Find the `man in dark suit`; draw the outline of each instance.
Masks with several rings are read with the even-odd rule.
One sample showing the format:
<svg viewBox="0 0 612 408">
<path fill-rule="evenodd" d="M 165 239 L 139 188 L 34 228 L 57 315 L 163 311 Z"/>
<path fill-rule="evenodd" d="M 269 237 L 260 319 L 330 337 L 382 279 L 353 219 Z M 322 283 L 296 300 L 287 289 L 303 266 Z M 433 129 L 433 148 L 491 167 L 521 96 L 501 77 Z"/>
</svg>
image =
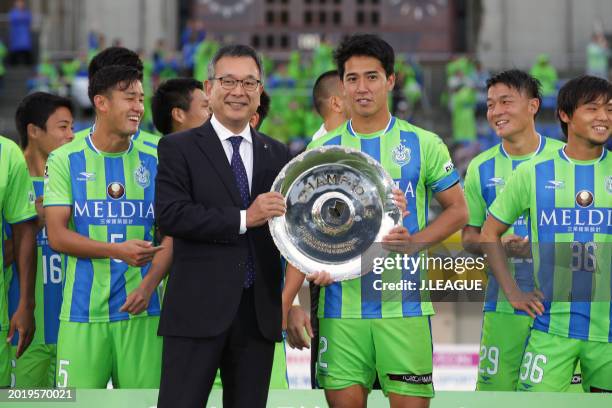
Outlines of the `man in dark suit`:
<svg viewBox="0 0 612 408">
<path fill-rule="evenodd" d="M 265 407 L 271 371 L 275 341 L 281 341 L 281 283 L 280 257 L 266 225 L 269 218 L 284 215 L 285 205 L 281 194 L 269 192 L 274 178 L 290 158 L 286 146 L 259 133 L 249 126 L 249 120 L 259 106 L 263 75 L 261 62 L 253 48 L 241 45 L 221 47 L 211 62 L 205 87 L 214 115 L 201 127 L 164 137 L 158 147 L 159 164 L 157 180 L 156 214 L 161 232 L 174 237 L 174 255 L 162 311 L 159 332 L 164 338 L 159 407 L 200 407 L 207 401 L 217 368 L 220 368 L 224 390 L 223 401 L 225 407 Z"/>
</svg>

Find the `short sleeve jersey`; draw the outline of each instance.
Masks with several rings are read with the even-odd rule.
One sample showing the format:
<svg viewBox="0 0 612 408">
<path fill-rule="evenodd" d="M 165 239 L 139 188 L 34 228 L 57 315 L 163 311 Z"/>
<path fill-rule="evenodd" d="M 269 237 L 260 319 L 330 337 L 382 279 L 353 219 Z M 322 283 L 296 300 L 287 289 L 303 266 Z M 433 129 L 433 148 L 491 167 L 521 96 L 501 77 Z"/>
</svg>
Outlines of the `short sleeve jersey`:
<svg viewBox="0 0 612 408">
<path fill-rule="evenodd" d="M 68 206 L 71 210 L 69 228 L 90 239 L 106 242 L 121 242 L 132 239 L 154 241 L 154 209 L 155 179 L 157 172 L 157 150 L 131 141 L 128 151 L 120 153 L 107 153 L 98 151 L 89 136 L 84 139 L 77 140 L 63 146 L 53 152 L 47 162 L 44 198 L 44 206 Z M 150 315 L 158 315 L 160 311 L 159 295 L 154 292 L 147 311 L 137 316 L 131 316 L 127 313 L 119 311 L 129 293 L 138 287 L 150 268 L 150 264 L 143 267 L 133 267 L 118 259 L 95 259 L 67 256 L 63 301 L 59 320 L 77 322 L 109 322 Z"/>
<path fill-rule="evenodd" d="M 62 299 L 63 263 L 64 255 L 56 252 L 49 245 L 45 226 L 38 233 L 36 238 L 37 254 L 37 266 L 35 292 L 36 304 L 34 314 L 37 327 L 31 344 L 56 344 L 59 325 L 59 316 Z M 8 293 L 9 317 L 14 313 L 18 305 L 20 293 L 19 280 L 15 263 L 5 269 L 6 279 L 10 281 Z M 43 177 L 32 177 L 32 181 L 37 198 L 43 195 Z M 13 345 L 18 345 L 18 332 L 12 340 Z M 11 227 L 7 225 L 7 235 L 11 234 Z"/>
<path fill-rule="evenodd" d="M 539 136 L 540 142 L 535 152 L 525 156 L 518 157 L 510 156 L 504 149 L 501 143 L 485 151 L 474 158 L 468 167 L 464 185 L 466 199 L 469 211 L 468 225 L 479 228 L 484 224 L 488 209 L 498 195 L 504 188 L 508 180 L 519 166 L 546 153 L 557 150 L 562 147 L 563 143 L 554 139 Z M 484 311 L 494 311 L 508 313 L 516 313 L 511 305 L 507 302 L 504 294 L 494 276 L 489 272 L 484 307 Z M 528 291 L 533 290 L 533 263 L 523 259 L 512 259 L 509 263 L 510 270 L 521 289 Z M 522 237 L 528 237 L 530 232 L 527 224 L 528 220 L 528 214 L 518 217 L 506 234 L 515 234 Z"/>
<path fill-rule="evenodd" d="M 308 149 L 326 145 L 340 145 L 360 150 L 380 162 L 395 182 L 396 186 L 405 192 L 409 214 L 404 220 L 404 226 L 413 234 L 425 228 L 428 222 L 428 208 L 432 194 L 446 190 L 460 181 L 451 159 L 447 147 L 437 135 L 399 119 L 392 117 L 384 131 L 363 136 L 354 132 L 350 121 L 311 143 Z M 318 317 L 333 318 L 387 318 L 430 315 L 434 313 L 433 307 L 427 295 L 421 296 L 420 291 L 410 290 L 400 291 L 386 299 L 386 292 L 377 290 L 373 280 L 382 278 L 384 283 L 403 282 L 414 282 L 419 288 L 421 279 L 426 279 L 427 271 L 419 269 L 415 271 L 398 270 L 394 271 L 386 271 L 380 276 L 373 273 L 364 274 L 360 279 L 338 282 L 321 289 L 319 301 Z"/>
<path fill-rule="evenodd" d="M 563 148 L 520 166 L 490 208 L 490 215 L 510 226 L 525 210 L 529 212 L 536 283 L 545 296 L 545 313 L 536 317 L 532 328 L 560 336 L 591 341 L 612 342 L 612 301 L 611 267 L 612 261 L 612 155 L 604 148 L 601 157 L 596 160 L 585 162 L 568 159 Z"/>
<path fill-rule="evenodd" d="M 5 224 L 15 224 L 36 218 L 35 197 L 27 166 L 21 149 L 10 139 L 0 136 L 0 223 L 4 230 Z M 8 284 L 5 274 L 1 272 L 0 280 L 0 330 L 8 330 L 8 304 L 6 295 L 8 288 Z M 0 247 L 0 265 L 4 265 L 4 245 Z"/>
</svg>

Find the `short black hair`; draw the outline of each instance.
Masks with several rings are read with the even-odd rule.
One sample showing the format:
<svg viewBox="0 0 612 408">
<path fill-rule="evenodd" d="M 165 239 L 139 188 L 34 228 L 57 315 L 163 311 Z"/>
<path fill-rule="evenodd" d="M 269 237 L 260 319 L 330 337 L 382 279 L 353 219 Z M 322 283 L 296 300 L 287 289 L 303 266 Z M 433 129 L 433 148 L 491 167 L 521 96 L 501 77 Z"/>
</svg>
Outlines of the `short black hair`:
<svg viewBox="0 0 612 408">
<path fill-rule="evenodd" d="M 138 54 L 131 50 L 124 47 L 113 46 L 105 49 L 97 54 L 91 61 L 88 68 L 88 78 L 91 80 L 98 71 L 104 67 L 114 65 L 119 65 L 132 67 L 142 72 L 143 70 L 143 64 Z"/>
<path fill-rule="evenodd" d="M 27 128 L 28 124 L 33 124 L 39 128 L 46 131 L 46 123 L 49 118 L 58 108 L 63 107 L 67 108 L 73 114 L 73 107 L 72 103 L 69 99 L 49 93 L 41 92 L 36 92 L 26 96 L 18 105 L 15 115 L 15 122 L 16 128 L 19 134 L 22 148 L 26 148 L 28 144 L 28 139 Z"/>
<path fill-rule="evenodd" d="M 348 37 L 342 41 L 338 47 L 334 52 L 334 58 L 340 78 L 343 79 L 345 71 L 345 64 L 347 60 L 354 56 L 366 56 L 375 58 L 379 60 L 387 76 L 389 76 L 394 73 L 395 54 L 393 48 L 385 41 L 375 34 L 357 34 Z"/>
<path fill-rule="evenodd" d="M 95 108 L 94 97 L 98 95 L 106 94 L 115 88 L 117 88 L 122 91 L 127 89 L 136 81 L 142 81 L 142 72 L 133 67 L 122 65 L 111 65 L 101 68 L 90 80 L 88 90 L 88 97 Z"/>
<path fill-rule="evenodd" d="M 486 83 L 487 90 L 497 84 L 502 84 L 519 92 L 523 92 L 531 99 L 538 99 L 540 107 L 542 102 L 541 87 L 540 81 L 529 74 L 523 71 L 516 69 L 505 70 L 494 75 L 487 80 Z M 535 117 L 539 111 L 539 108 L 537 111 Z"/>
<path fill-rule="evenodd" d="M 172 109 L 179 108 L 185 111 L 189 110 L 192 101 L 193 91 L 196 89 L 204 90 L 203 83 L 193 78 L 174 78 L 166 81 L 159 85 L 152 98 L 151 105 L 153 123 L 157 129 L 164 135 L 172 133 Z"/>
<path fill-rule="evenodd" d="M 239 44 L 235 44 L 231 45 L 227 45 L 220 48 L 213 57 L 208 66 L 208 79 L 215 79 L 215 67 L 217 62 L 224 57 L 250 57 L 255 61 L 260 75 L 260 81 L 263 81 L 264 75 L 263 65 L 259 56 L 253 48 L 247 45 Z"/>
<path fill-rule="evenodd" d="M 315 109 L 319 115 L 323 115 L 324 105 L 328 98 L 335 95 L 332 88 L 339 85 L 335 83 L 342 80 L 341 79 L 337 70 L 331 70 L 321 74 L 316 80 L 313 89 L 313 104 Z"/>
<path fill-rule="evenodd" d="M 264 90 L 260 96 L 260 104 L 257 109 L 256 113 L 257 112 L 259 116 L 259 121 L 256 127 L 257 131 L 260 127 L 267 116 L 269 112 L 271 102 L 271 98 Z"/>
<path fill-rule="evenodd" d="M 602 78 L 586 75 L 582 75 L 569 81 L 560 89 L 557 99 L 557 117 L 560 123 L 562 130 L 566 137 L 568 136 L 568 125 L 560 119 L 560 112 L 563 112 L 571 118 L 576 109 L 580 106 L 603 99 L 606 103 L 612 99 L 612 83 Z"/>
</svg>

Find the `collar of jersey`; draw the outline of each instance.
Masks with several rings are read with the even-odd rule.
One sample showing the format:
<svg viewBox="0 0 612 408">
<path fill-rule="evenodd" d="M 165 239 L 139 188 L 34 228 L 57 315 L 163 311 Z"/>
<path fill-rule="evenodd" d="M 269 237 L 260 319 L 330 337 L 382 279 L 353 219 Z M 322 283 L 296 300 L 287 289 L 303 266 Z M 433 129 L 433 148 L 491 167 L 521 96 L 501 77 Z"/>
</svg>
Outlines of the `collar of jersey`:
<svg viewBox="0 0 612 408">
<path fill-rule="evenodd" d="M 503 143 L 500 143 L 500 151 L 503 156 L 512 160 L 519 161 L 527 160 L 532 158 L 540 153 L 544 148 L 546 141 L 544 137 L 541 134 L 537 133 L 539 140 L 539 144 L 535 152 L 529 153 L 525 155 L 517 156 L 513 156 L 506 152 L 503 146 Z"/>
<path fill-rule="evenodd" d="M 562 159 L 571 163 L 575 165 L 590 165 L 595 164 L 603 160 L 607 155 L 607 150 L 605 146 L 604 145 L 602 153 L 599 158 L 594 159 L 590 160 L 581 160 L 573 159 L 569 158 L 565 152 L 565 146 L 560 149 L 559 150 L 559 154 Z"/>
<path fill-rule="evenodd" d="M 388 123 L 384 130 L 378 131 L 368 134 L 364 134 L 356 133 L 353 129 L 352 124 L 352 120 L 347 120 L 347 129 L 350 134 L 357 137 L 362 138 L 373 138 L 382 136 L 390 131 L 394 126 L 396 121 L 395 117 L 391 115 Z"/>
<path fill-rule="evenodd" d="M 89 134 L 86 139 L 86 142 L 90 149 L 94 151 L 96 153 L 102 156 L 109 157 L 119 157 L 129 153 L 132 151 L 133 143 L 132 139 L 130 139 L 130 143 L 128 149 L 124 151 L 120 152 L 107 152 L 101 151 L 95 147 L 91 138 L 92 134 L 91 130 Z"/>
<path fill-rule="evenodd" d="M 139 136 L 141 132 L 141 130 L 139 127 L 138 129 L 135 134 L 134 133 L 131 137 L 131 140 L 136 141 Z M 95 131 L 96 123 L 94 122 L 90 128 L 90 132 L 89 133 L 90 135 Z"/>
</svg>

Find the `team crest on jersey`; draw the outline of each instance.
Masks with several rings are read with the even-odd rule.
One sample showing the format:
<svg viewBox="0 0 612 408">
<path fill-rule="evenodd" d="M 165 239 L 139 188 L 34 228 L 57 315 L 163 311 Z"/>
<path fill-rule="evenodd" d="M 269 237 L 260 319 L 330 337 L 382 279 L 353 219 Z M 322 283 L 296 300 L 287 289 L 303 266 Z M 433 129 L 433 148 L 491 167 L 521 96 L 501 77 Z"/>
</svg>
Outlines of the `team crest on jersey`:
<svg viewBox="0 0 612 408">
<path fill-rule="evenodd" d="M 108 185 L 107 190 L 107 192 L 109 196 L 113 199 L 118 199 L 122 198 L 125 194 L 125 188 L 123 184 L 119 182 L 112 182 Z"/>
<path fill-rule="evenodd" d="M 411 149 L 407 147 L 402 144 L 400 144 L 392 150 L 392 158 L 395 163 L 401 166 L 408 164 L 411 159 Z"/>
<path fill-rule="evenodd" d="M 34 204 L 36 200 L 36 198 L 34 194 L 35 193 L 31 191 L 29 192 L 28 193 L 28 200 L 30 204 Z"/>
<path fill-rule="evenodd" d="M 593 193 L 587 190 L 582 190 L 577 193 L 576 198 L 576 202 L 579 206 L 584 208 L 588 207 L 592 204 L 594 199 L 593 194 Z"/>
<path fill-rule="evenodd" d="M 605 182 L 606 190 L 610 193 L 612 194 L 612 175 L 610 175 L 606 177 Z"/>
<path fill-rule="evenodd" d="M 150 184 L 150 174 L 149 170 L 145 167 L 142 161 L 138 168 L 134 171 L 134 178 L 135 182 L 143 188 L 147 188 Z"/>
</svg>

